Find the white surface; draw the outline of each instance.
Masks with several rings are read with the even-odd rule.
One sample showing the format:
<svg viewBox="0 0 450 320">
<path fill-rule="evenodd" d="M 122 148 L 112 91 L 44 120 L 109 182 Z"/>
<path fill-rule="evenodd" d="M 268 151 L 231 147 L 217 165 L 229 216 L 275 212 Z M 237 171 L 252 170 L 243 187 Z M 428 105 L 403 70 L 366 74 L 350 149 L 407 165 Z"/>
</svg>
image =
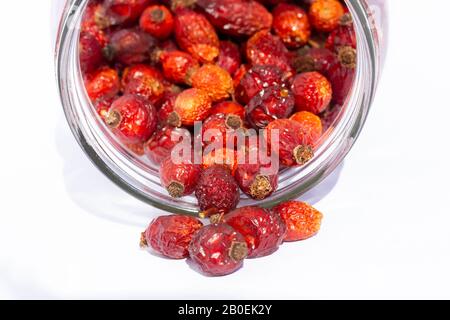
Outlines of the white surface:
<svg viewBox="0 0 450 320">
<path fill-rule="evenodd" d="M 2 43 L 0 53 L 1 75 L 0 104 L 2 108 L 0 178 L 0 298 L 292 298 L 450 298 L 450 212 L 449 208 L 450 154 L 448 149 L 450 108 L 448 96 L 450 90 L 449 43 L 447 37 L 450 3 L 446 1 L 392 0 L 390 9 L 391 21 L 389 55 L 375 104 L 362 136 L 346 161 L 334 188 L 327 193 L 322 190 L 333 184 L 335 177 L 309 195 L 309 199 L 326 194 L 316 205 L 326 215 L 320 236 L 306 242 L 285 245 L 275 254 L 267 258 L 248 261 L 240 272 L 225 278 L 206 278 L 191 270 L 184 261 L 169 261 L 141 252 L 137 244 L 140 231 L 157 211 L 129 197 L 114 186 L 93 167 L 76 144 L 64 120 L 55 89 L 50 51 L 50 1 L 9 1 L 3 8 L 0 21 Z"/>
</svg>

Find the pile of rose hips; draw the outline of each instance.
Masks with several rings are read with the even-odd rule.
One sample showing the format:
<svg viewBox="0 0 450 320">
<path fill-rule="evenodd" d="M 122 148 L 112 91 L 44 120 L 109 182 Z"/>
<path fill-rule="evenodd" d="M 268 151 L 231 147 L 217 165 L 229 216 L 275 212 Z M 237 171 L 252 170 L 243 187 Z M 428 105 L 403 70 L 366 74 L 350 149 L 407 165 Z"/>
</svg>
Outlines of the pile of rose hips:
<svg viewBox="0 0 450 320">
<path fill-rule="evenodd" d="M 355 33 L 351 16 L 344 4 L 338 0 L 108 0 L 90 0 L 82 20 L 79 44 L 80 65 L 88 95 L 100 117 L 131 153 L 148 159 L 160 168 L 161 182 L 171 196 L 177 198 L 194 194 L 198 200 L 202 218 L 210 217 L 214 223 L 205 228 L 197 218 L 178 216 L 156 218 L 145 234 L 142 242 L 164 255 L 174 258 L 183 258 L 189 255 L 206 273 L 217 275 L 227 274 L 237 269 L 245 257 L 256 257 L 270 254 L 284 241 L 302 240 L 315 234 L 320 227 L 321 214 L 306 204 L 291 201 L 271 210 L 254 207 L 237 209 L 241 192 L 256 200 L 264 200 L 278 188 L 278 170 L 270 172 L 270 165 L 259 157 L 264 152 L 275 155 L 282 168 L 302 166 L 311 160 L 324 132 L 332 126 L 353 84 L 357 59 Z M 174 161 L 173 152 L 182 142 L 200 139 L 203 150 L 199 162 L 193 147 L 184 161 Z M 202 126 L 200 133 L 193 134 L 193 127 L 200 122 Z M 250 138 L 259 130 L 261 139 Z M 248 160 L 255 152 L 258 156 L 253 161 Z M 221 145 L 206 152 L 210 145 Z"/>
</svg>

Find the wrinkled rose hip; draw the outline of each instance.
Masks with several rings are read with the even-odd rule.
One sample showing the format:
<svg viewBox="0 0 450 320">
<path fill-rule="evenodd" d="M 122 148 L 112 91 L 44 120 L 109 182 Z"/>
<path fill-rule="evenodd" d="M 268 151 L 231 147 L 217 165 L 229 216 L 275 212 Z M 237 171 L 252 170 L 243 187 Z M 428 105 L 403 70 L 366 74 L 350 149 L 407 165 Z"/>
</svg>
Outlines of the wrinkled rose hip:
<svg viewBox="0 0 450 320">
<path fill-rule="evenodd" d="M 160 175 L 161 183 L 167 190 L 171 197 L 178 198 L 192 194 L 195 190 L 201 171 L 200 165 L 195 164 L 190 160 L 185 160 L 180 163 L 175 163 L 170 156 L 162 162 L 160 169 Z"/>
</svg>

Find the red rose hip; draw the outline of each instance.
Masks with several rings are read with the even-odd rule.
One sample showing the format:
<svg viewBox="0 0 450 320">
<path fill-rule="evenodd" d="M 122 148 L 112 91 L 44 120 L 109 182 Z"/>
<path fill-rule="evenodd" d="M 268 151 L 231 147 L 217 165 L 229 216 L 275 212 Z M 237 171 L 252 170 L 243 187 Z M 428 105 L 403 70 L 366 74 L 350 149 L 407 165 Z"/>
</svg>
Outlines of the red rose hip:
<svg viewBox="0 0 450 320">
<path fill-rule="evenodd" d="M 238 46 L 234 43 L 230 41 L 220 41 L 220 51 L 217 63 L 218 66 L 226 70 L 229 74 L 233 76 L 239 68 L 241 64 L 241 54 Z"/>
<path fill-rule="evenodd" d="M 160 177 L 162 186 L 166 188 L 171 197 L 178 198 L 192 194 L 195 190 L 199 178 L 201 173 L 201 166 L 193 163 L 193 161 L 179 161 L 182 163 L 176 163 L 170 156 L 162 162 L 160 169 Z"/>
<path fill-rule="evenodd" d="M 212 106 L 210 98 L 207 92 L 196 88 L 192 88 L 184 91 L 177 96 L 175 103 L 173 112 L 169 115 L 168 124 L 178 127 L 182 125 L 187 126 L 192 126 L 198 121 L 202 121 L 206 119 L 209 115 Z"/>
<path fill-rule="evenodd" d="M 221 224 L 217 225 L 213 224 L 200 229 L 193 237 L 189 247 L 189 255 L 194 265 L 207 275 L 214 276 L 222 276 L 230 274 L 241 268 L 248 252 L 247 246 L 244 237 L 227 224 Z"/>
<path fill-rule="evenodd" d="M 191 84 L 191 79 L 193 74 L 198 70 L 199 66 L 198 61 L 189 54 L 181 51 L 176 50 L 174 51 L 164 51 L 159 54 L 159 60 L 161 63 L 164 75 L 167 79 L 176 83 L 183 84 Z"/>
<path fill-rule="evenodd" d="M 341 4 L 339 0 L 314 0 L 311 5 L 309 11 L 309 15 L 310 21 L 312 25 L 317 31 L 326 32 L 330 32 L 337 28 L 339 25 L 340 20 L 345 13 L 343 5 Z"/>
<path fill-rule="evenodd" d="M 245 119 L 245 108 L 241 105 L 235 102 L 229 101 L 224 101 L 226 102 L 221 102 L 213 106 L 210 113 L 212 115 L 222 114 L 229 115 L 235 115 L 241 118 L 242 121 L 246 120 Z"/>
<path fill-rule="evenodd" d="M 223 100 L 227 98 L 234 93 L 234 89 L 233 80 L 229 73 L 224 69 L 218 66 L 209 64 L 205 64 L 200 68 L 192 75 L 191 82 L 193 87 L 207 92 L 212 101 L 215 102 Z"/>
<path fill-rule="evenodd" d="M 156 164 L 161 164 L 162 161 L 171 156 L 172 151 L 175 147 L 177 145 L 182 142 L 186 139 L 186 141 L 191 141 L 191 133 L 187 130 L 182 128 L 178 128 L 170 126 L 165 126 L 155 132 L 151 138 L 145 145 L 145 153 L 152 162 Z"/>
<path fill-rule="evenodd" d="M 116 70 L 109 68 L 103 68 L 96 71 L 96 72 L 89 76 L 86 82 L 86 89 L 89 96 L 92 102 L 95 103 L 101 100 L 108 100 L 113 98 L 119 93 L 120 89 L 120 81 L 119 76 Z"/>
<path fill-rule="evenodd" d="M 142 96 L 154 104 L 157 104 L 164 97 L 165 89 L 163 75 L 156 69 L 146 65 L 139 64 L 125 69 L 122 78 L 122 86 L 124 94 L 133 94 Z"/>
<path fill-rule="evenodd" d="M 180 259 L 187 258 L 189 254 L 188 248 L 194 234 L 204 226 L 201 221 L 194 217 L 178 215 L 171 215 L 169 216 L 162 216 L 153 220 L 141 237 L 141 247 L 145 248 L 149 247 L 158 253 L 166 257 L 173 259 Z"/>
<path fill-rule="evenodd" d="M 159 39 L 165 39 L 169 37 L 172 33 L 174 29 L 174 19 L 172 13 L 165 6 L 159 5 L 152 5 L 144 10 L 140 18 L 140 28 L 146 32 Z"/>
<path fill-rule="evenodd" d="M 307 73 L 298 74 L 294 79 L 292 86 L 292 91 L 295 97 L 295 104 L 297 111 L 308 111 L 315 114 L 318 114 L 324 111 L 329 105 L 331 101 L 333 93 L 332 87 L 327 78 L 317 72 L 305 72 Z"/>
<path fill-rule="evenodd" d="M 299 7 L 295 5 L 282 3 L 277 6 L 274 10 L 274 18 L 273 29 L 276 34 L 280 37 L 287 47 L 294 49 L 307 44 L 311 34 L 311 29 L 307 13 Z"/>
<path fill-rule="evenodd" d="M 311 113 L 306 111 L 301 111 L 303 112 L 298 112 L 293 115 L 290 119 L 295 121 L 301 124 L 302 128 L 302 133 L 305 138 L 305 140 L 308 145 L 315 146 L 321 137 L 323 132 L 323 128 L 321 118 Z"/>
</svg>

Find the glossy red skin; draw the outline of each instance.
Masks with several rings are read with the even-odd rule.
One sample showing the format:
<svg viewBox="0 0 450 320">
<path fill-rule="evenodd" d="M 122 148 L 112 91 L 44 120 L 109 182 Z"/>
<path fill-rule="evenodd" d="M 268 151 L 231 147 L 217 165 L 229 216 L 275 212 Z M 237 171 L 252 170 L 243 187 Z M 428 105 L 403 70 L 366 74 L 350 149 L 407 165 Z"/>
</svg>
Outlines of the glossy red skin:
<svg viewBox="0 0 450 320">
<path fill-rule="evenodd" d="M 307 43 L 311 34 L 311 28 L 307 14 L 303 9 L 295 5 L 282 3 L 275 8 L 273 12 L 274 19 L 273 24 L 273 30 L 282 40 L 287 47 L 293 49 L 301 47 Z"/>
<path fill-rule="evenodd" d="M 253 66 L 258 65 L 272 65 L 278 67 L 285 72 L 289 72 L 293 73 L 293 70 L 290 64 L 291 60 L 289 52 L 284 44 L 279 37 L 272 35 L 269 30 L 263 30 L 252 36 L 248 41 L 246 47 L 246 55 L 248 60 Z"/>
<path fill-rule="evenodd" d="M 351 47 L 356 49 L 356 33 L 353 24 L 348 25 L 342 25 L 337 28 L 331 32 L 326 41 L 325 47 L 330 50 L 337 53 L 339 48 L 347 46 Z"/>
<path fill-rule="evenodd" d="M 252 195 L 252 186 L 256 181 L 258 177 L 262 176 L 262 170 L 264 166 L 259 162 L 258 163 L 252 164 L 248 163 L 238 164 L 235 174 L 235 178 L 238 183 L 241 190 L 248 196 L 257 200 L 262 200 L 269 197 L 271 195 L 277 190 L 278 186 L 278 172 L 273 174 L 264 174 L 263 176 L 267 178 L 270 184 L 272 191 L 267 193 L 263 197 Z"/>
<path fill-rule="evenodd" d="M 298 165 L 294 157 L 294 152 L 295 148 L 299 146 L 303 146 L 307 145 L 307 141 L 304 136 L 302 130 L 302 126 L 298 122 L 288 119 L 280 119 L 272 122 L 268 125 L 267 129 L 264 133 L 264 138 L 269 150 L 273 149 L 271 144 L 276 142 L 271 140 L 271 136 L 272 130 L 278 130 L 279 134 L 278 138 L 279 144 L 279 156 L 280 162 L 283 166 L 290 167 L 294 167 Z"/>
<path fill-rule="evenodd" d="M 115 97 L 119 93 L 120 89 L 120 80 L 117 71 L 111 68 L 106 67 L 98 70 L 88 77 L 86 81 L 86 88 L 88 95 L 93 103 L 95 103 L 100 100 L 109 100 Z"/>
<path fill-rule="evenodd" d="M 195 217 L 179 215 L 171 215 L 169 216 L 161 216 L 153 220 L 145 232 L 144 237 L 147 245 L 159 254 L 172 259 L 180 259 L 187 258 L 189 254 L 188 248 L 194 234 L 203 227 L 203 223 Z"/>
<path fill-rule="evenodd" d="M 212 24 L 223 33 L 234 36 L 250 36 L 259 31 L 265 29 L 270 29 L 272 25 L 272 16 L 266 8 L 256 1 L 232 0 L 197 0 L 197 4 L 207 15 Z"/>
<path fill-rule="evenodd" d="M 148 142 L 145 145 L 145 153 L 148 158 L 154 163 L 158 165 L 162 163 L 167 157 L 170 157 L 172 151 L 176 145 L 185 139 L 189 139 L 191 134 L 188 130 L 181 128 L 177 128 L 169 126 L 165 126 L 160 129 L 158 129 Z"/>
<path fill-rule="evenodd" d="M 158 39 L 163 40 L 169 37 L 173 33 L 174 27 L 174 19 L 172 13 L 165 6 L 157 5 L 153 5 L 146 8 L 142 14 L 140 18 L 140 28 Z"/>
<path fill-rule="evenodd" d="M 204 274 L 212 276 L 222 276 L 230 274 L 240 269 L 243 265 L 243 259 L 237 261 L 230 257 L 230 253 L 233 243 L 239 242 L 241 243 L 245 243 L 244 237 L 228 225 L 226 224 L 220 224 L 216 225 L 212 224 L 201 229 L 193 236 L 189 249 L 190 258 L 194 265 L 201 270 Z"/>
<path fill-rule="evenodd" d="M 285 84 L 283 71 L 279 68 L 275 66 L 266 66 L 258 65 L 252 67 L 242 78 L 239 84 L 236 89 L 236 99 L 241 103 L 245 105 L 249 103 L 251 99 L 259 93 L 265 88 L 276 86 L 284 86 Z"/>
<path fill-rule="evenodd" d="M 162 163 L 160 169 L 160 175 L 161 183 L 163 187 L 168 188 L 170 184 L 175 182 L 178 183 L 184 187 L 184 193 L 180 196 L 187 196 L 191 194 L 195 191 L 201 172 L 201 166 L 190 161 L 189 162 L 185 161 L 180 164 L 173 162 L 169 155 Z"/>
<path fill-rule="evenodd" d="M 218 213 L 227 213 L 237 207 L 240 199 L 239 188 L 229 169 L 219 165 L 215 165 L 203 170 L 195 192 L 201 210 L 210 212 L 211 214 Z"/>
<path fill-rule="evenodd" d="M 158 125 L 161 127 L 166 126 L 170 115 L 173 112 L 176 99 L 178 95 L 178 94 L 174 93 L 170 93 L 170 94 L 166 93 L 164 98 L 163 99 L 159 110 L 158 111 Z"/>
<path fill-rule="evenodd" d="M 144 10 L 154 0 L 104 0 L 104 6 L 107 10 L 106 13 L 111 24 L 113 25 L 130 23 L 136 21 L 141 15 Z"/>
<path fill-rule="evenodd" d="M 272 209 L 273 212 L 281 217 L 287 227 L 287 232 L 284 241 L 296 241 L 305 240 L 312 237 L 318 233 L 323 216 L 322 214 L 311 206 L 305 203 L 297 201 L 289 201 L 279 205 Z"/>
<path fill-rule="evenodd" d="M 111 34 L 110 43 L 107 47 L 107 50 L 109 58 L 118 62 L 128 65 L 138 64 L 147 61 L 150 57 L 150 53 L 156 45 L 156 41 L 150 34 L 138 29 L 120 29 Z"/>
<path fill-rule="evenodd" d="M 186 90 L 179 94 L 175 102 L 174 110 L 177 114 L 181 120 L 181 124 L 185 126 L 192 126 L 198 121 L 204 121 L 209 115 L 210 111 L 212 107 L 211 101 L 207 93 L 201 90 L 195 88 L 191 88 Z"/>
<path fill-rule="evenodd" d="M 176 83 L 183 84 L 189 83 L 190 78 L 195 71 L 199 68 L 199 62 L 195 59 L 188 53 L 180 51 L 163 51 L 160 56 L 160 60 L 164 74 L 167 79 Z"/>
<path fill-rule="evenodd" d="M 321 137 L 323 132 L 323 128 L 321 118 L 318 116 L 306 111 L 301 111 L 303 112 L 298 112 L 289 118 L 301 124 L 302 128 L 302 133 L 305 138 L 306 143 L 312 146 L 316 146 Z"/>
<path fill-rule="evenodd" d="M 316 71 L 328 77 L 329 71 L 331 66 L 337 62 L 337 56 L 333 52 L 328 49 L 324 48 L 312 48 L 301 54 L 295 56 L 293 64 L 298 73 L 309 72 Z"/>
<path fill-rule="evenodd" d="M 155 131 L 157 124 L 157 119 L 156 110 L 152 104 L 145 99 L 141 97 L 133 95 L 125 95 L 114 101 L 109 112 L 117 111 L 121 117 L 121 121 L 117 128 L 112 128 L 112 130 L 124 143 L 133 143 L 146 142 L 152 135 Z"/>
<path fill-rule="evenodd" d="M 217 63 L 218 66 L 224 69 L 232 76 L 236 73 L 240 66 L 242 61 L 241 54 L 239 48 L 236 44 L 230 41 L 220 41 L 220 51 Z"/>
<path fill-rule="evenodd" d="M 222 114 L 229 115 L 235 115 L 240 117 L 243 122 L 245 119 L 245 108 L 241 105 L 235 102 L 229 101 L 224 101 L 214 105 L 210 113 L 212 117 L 212 115 Z"/>
<path fill-rule="evenodd" d="M 163 76 L 158 69 L 143 64 L 139 64 L 125 69 L 122 79 L 122 89 L 125 94 L 134 94 L 142 96 L 154 104 L 156 104 L 163 98 L 165 91 Z"/>
<path fill-rule="evenodd" d="M 253 98 L 245 108 L 248 122 L 254 129 L 264 129 L 271 122 L 278 119 L 288 118 L 293 112 L 295 104 L 295 100 L 292 92 L 288 89 L 277 86 L 273 86 L 263 90 Z"/>
<path fill-rule="evenodd" d="M 221 141 L 222 146 L 226 149 L 227 145 L 234 146 L 236 145 L 237 138 L 233 138 L 237 135 L 237 130 L 242 129 L 243 122 L 239 128 L 233 128 L 227 125 L 227 121 L 228 115 L 221 113 L 209 116 L 203 123 L 202 128 L 202 140 L 204 147 L 212 143 L 216 143 Z"/>
<path fill-rule="evenodd" d="M 328 78 L 332 86 L 333 94 L 332 101 L 337 104 L 342 105 L 344 104 L 352 88 L 355 77 L 355 68 L 349 68 L 343 65 L 339 61 L 331 66 L 329 71 Z"/>
<path fill-rule="evenodd" d="M 220 49 L 219 39 L 215 30 L 208 20 L 201 14 L 189 9 L 181 9 L 176 12 L 175 21 L 175 36 L 178 44 L 181 48 L 189 53 L 198 60 L 206 63 L 214 61 L 218 57 Z"/>
<path fill-rule="evenodd" d="M 292 91 L 295 97 L 295 105 L 297 111 L 307 111 L 318 114 L 324 111 L 330 104 L 333 94 L 331 83 L 324 76 L 317 72 L 308 72 L 306 73 L 298 74 L 294 79 L 292 86 Z"/>
<path fill-rule="evenodd" d="M 80 36 L 79 45 L 79 53 L 80 65 L 82 72 L 87 73 L 93 72 L 100 66 L 104 63 L 104 59 L 102 51 L 103 47 L 101 43 L 98 40 L 96 36 L 89 32 L 81 32 Z"/>
<path fill-rule="evenodd" d="M 286 233 L 286 227 L 280 217 L 263 208 L 255 207 L 242 207 L 224 216 L 224 222 L 229 225 L 240 234 L 244 236 L 249 250 L 248 257 L 253 258 L 261 257 L 269 255 L 276 251 L 282 243 Z"/>
</svg>

